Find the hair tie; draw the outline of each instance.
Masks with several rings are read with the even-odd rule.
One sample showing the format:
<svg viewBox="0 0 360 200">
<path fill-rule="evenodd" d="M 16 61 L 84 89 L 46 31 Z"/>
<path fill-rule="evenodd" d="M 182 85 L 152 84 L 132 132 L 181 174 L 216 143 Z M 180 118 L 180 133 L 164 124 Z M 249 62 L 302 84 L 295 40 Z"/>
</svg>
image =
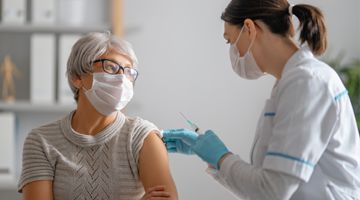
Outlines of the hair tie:
<svg viewBox="0 0 360 200">
<path fill-rule="evenodd" d="M 288 11 L 290 16 L 294 15 L 293 14 L 293 9 L 294 5 L 293 4 L 289 4 Z"/>
</svg>

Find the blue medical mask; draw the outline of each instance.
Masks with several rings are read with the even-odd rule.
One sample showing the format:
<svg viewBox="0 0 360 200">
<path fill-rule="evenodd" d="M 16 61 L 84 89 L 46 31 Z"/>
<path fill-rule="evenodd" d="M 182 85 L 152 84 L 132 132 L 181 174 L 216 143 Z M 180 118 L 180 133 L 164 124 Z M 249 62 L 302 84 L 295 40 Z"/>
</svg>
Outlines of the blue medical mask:
<svg viewBox="0 0 360 200">
<path fill-rule="evenodd" d="M 247 79 L 256 79 L 264 75 L 264 74 L 260 69 L 255 60 L 250 50 L 253 44 L 254 40 L 252 40 L 248 49 L 246 53 L 241 57 L 238 49 L 237 46 L 236 46 L 244 29 L 245 26 L 243 26 L 236 40 L 233 44 L 230 45 L 230 59 L 234 72 L 236 73 L 241 77 Z"/>
</svg>

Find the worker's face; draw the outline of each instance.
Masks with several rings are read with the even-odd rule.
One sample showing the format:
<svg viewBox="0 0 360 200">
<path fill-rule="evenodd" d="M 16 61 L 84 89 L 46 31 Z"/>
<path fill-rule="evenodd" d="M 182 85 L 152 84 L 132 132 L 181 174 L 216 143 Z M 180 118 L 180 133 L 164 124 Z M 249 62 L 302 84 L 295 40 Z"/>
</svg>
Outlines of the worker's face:
<svg viewBox="0 0 360 200">
<path fill-rule="evenodd" d="M 236 41 L 240 33 L 241 29 L 240 27 L 233 25 L 232 25 L 227 22 L 225 22 L 224 25 L 224 33 L 223 35 L 225 40 L 230 44 L 234 44 Z M 240 55 L 242 56 L 245 54 L 249 47 L 251 42 L 251 40 L 247 26 L 244 26 L 244 29 L 241 34 L 239 39 L 235 45 L 239 51 Z"/>
</svg>

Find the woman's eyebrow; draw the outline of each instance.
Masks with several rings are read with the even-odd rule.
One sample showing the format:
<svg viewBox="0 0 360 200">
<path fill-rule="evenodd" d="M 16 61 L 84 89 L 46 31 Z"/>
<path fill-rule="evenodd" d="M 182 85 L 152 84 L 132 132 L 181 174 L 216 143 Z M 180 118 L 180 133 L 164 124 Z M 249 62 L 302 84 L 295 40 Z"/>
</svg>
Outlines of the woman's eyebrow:
<svg viewBox="0 0 360 200">
<path fill-rule="evenodd" d="M 113 62 L 123 67 L 130 67 L 133 65 L 130 63 L 126 64 L 125 62 L 118 62 L 117 60 L 109 58 L 105 58 L 105 59 Z"/>
<path fill-rule="evenodd" d="M 115 62 L 118 64 L 123 67 L 133 67 L 131 63 L 121 62 Z"/>
</svg>

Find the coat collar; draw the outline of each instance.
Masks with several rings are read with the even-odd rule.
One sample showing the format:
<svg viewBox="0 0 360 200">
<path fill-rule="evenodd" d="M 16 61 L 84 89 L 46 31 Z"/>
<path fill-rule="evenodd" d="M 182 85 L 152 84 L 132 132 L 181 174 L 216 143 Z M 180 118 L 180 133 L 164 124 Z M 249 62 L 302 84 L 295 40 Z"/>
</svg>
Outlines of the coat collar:
<svg viewBox="0 0 360 200">
<path fill-rule="evenodd" d="M 307 45 L 305 45 L 303 46 L 291 56 L 285 65 L 285 66 L 282 73 L 281 80 L 282 78 L 282 77 L 286 76 L 286 74 L 287 72 L 301 64 L 305 59 L 313 58 L 314 56 L 313 54 Z"/>
<path fill-rule="evenodd" d="M 301 47 L 300 46 L 299 50 L 294 53 L 288 60 L 285 65 L 280 79 L 276 81 L 271 94 L 271 97 L 274 97 L 277 92 L 276 93 L 277 89 L 278 83 L 286 77 L 288 72 L 289 72 L 293 69 L 298 66 L 305 60 L 314 58 L 314 56 L 313 54 L 307 45 L 305 45 Z"/>
</svg>

